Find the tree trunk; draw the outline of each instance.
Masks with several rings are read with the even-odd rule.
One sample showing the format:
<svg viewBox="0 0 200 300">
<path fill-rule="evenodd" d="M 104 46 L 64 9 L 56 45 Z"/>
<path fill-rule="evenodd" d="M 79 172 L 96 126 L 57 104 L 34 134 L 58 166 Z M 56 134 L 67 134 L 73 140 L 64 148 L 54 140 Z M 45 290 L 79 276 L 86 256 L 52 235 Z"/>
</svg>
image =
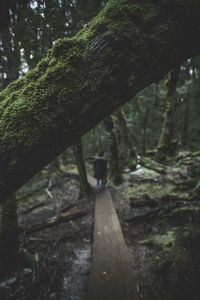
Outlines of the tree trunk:
<svg viewBox="0 0 200 300">
<path fill-rule="evenodd" d="M 12 36 L 11 31 L 11 25 L 9 11 L 9 5 L 8 1 L 3 0 L 0 6 L 1 14 L 0 12 L 1 23 L 1 27 L 2 43 L 3 53 L 7 59 L 6 63 L 7 73 L 6 85 L 13 81 L 17 79 L 19 75 L 20 57 L 20 50 L 19 46 L 18 37 L 16 33 L 15 33 L 14 37 Z M 14 19 L 13 17 L 13 21 L 14 23 Z"/>
<path fill-rule="evenodd" d="M 60 169 L 61 171 L 65 170 L 65 168 L 68 162 L 68 154 L 67 150 L 63 152 L 60 156 Z"/>
<path fill-rule="evenodd" d="M 81 191 L 80 193 L 81 197 L 83 195 L 87 196 L 90 193 L 91 189 L 91 188 L 88 182 L 87 176 L 84 159 L 83 156 L 83 152 L 81 139 L 79 139 L 73 146 L 73 150 L 75 159 L 79 174 L 80 183 L 80 187 Z"/>
<path fill-rule="evenodd" d="M 129 165 L 131 170 L 133 170 L 136 168 L 137 162 L 137 156 L 136 149 L 134 145 L 133 141 L 128 128 L 127 125 L 124 113 L 122 109 L 123 108 L 121 108 L 117 110 L 115 114 L 117 118 L 117 122 L 116 123 L 119 129 L 121 138 L 123 143 L 123 147 L 125 147 L 126 151 L 126 157 L 128 160 Z"/>
<path fill-rule="evenodd" d="M 188 144 L 188 130 L 189 114 L 189 95 L 186 95 L 185 99 L 184 100 L 185 104 L 184 113 L 183 128 L 182 139 L 182 146 L 186 148 Z"/>
<path fill-rule="evenodd" d="M 113 121 L 111 116 L 104 120 L 104 125 L 109 137 L 109 149 L 110 153 L 109 166 L 109 174 L 111 179 L 116 186 L 122 182 L 122 178 L 119 166 L 119 160 L 118 145 L 117 138 L 115 130 Z"/>
<path fill-rule="evenodd" d="M 0 95 L 0 200 L 2 201 L 62 152 L 101 120 L 112 113 L 117 107 L 130 100 L 140 90 L 153 82 L 157 82 L 178 63 L 200 52 L 200 42 L 198 38 L 200 31 L 200 20 L 199 16 L 200 6 L 199 0 L 171 1 L 156 1 L 109 0 L 103 10 L 87 26 L 71 39 L 60 39 L 37 66 L 24 77 L 9 85 Z"/>
<path fill-rule="evenodd" d="M 156 155 L 156 160 L 159 162 L 165 162 L 168 155 L 169 156 L 173 156 L 175 153 L 177 146 L 177 142 L 176 109 L 176 105 L 177 107 L 176 98 L 176 87 L 178 82 L 180 69 L 180 66 L 171 71 L 168 75 L 168 77 L 166 83 L 167 87 L 166 106 L 164 117 L 163 125 L 159 142 Z"/>
<path fill-rule="evenodd" d="M 0 232 L 0 273 L 2 272 L 3 273 L 14 268 L 16 266 L 19 250 L 18 224 L 17 213 L 17 203 L 15 194 L 13 194 L 13 195 L 7 198 L 6 202 L 4 202 L 1 206 Z"/>
<path fill-rule="evenodd" d="M 144 156 L 146 153 L 147 144 L 146 146 L 147 143 L 147 139 L 146 141 L 147 137 L 146 130 L 147 130 L 148 116 L 148 109 L 146 108 L 144 113 L 143 122 L 143 152 Z"/>
</svg>

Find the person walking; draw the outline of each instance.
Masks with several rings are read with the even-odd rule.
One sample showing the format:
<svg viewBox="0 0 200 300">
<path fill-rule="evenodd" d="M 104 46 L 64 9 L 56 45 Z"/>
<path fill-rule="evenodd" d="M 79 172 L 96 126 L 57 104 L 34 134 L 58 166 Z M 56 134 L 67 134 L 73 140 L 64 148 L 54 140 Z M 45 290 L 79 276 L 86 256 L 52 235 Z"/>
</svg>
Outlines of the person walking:
<svg viewBox="0 0 200 300">
<path fill-rule="evenodd" d="M 94 176 L 97 181 L 97 187 L 100 188 L 105 188 L 107 175 L 107 162 L 104 156 L 104 153 L 102 152 L 100 152 L 98 156 L 97 155 L 94 161 Z"/>
</svg>

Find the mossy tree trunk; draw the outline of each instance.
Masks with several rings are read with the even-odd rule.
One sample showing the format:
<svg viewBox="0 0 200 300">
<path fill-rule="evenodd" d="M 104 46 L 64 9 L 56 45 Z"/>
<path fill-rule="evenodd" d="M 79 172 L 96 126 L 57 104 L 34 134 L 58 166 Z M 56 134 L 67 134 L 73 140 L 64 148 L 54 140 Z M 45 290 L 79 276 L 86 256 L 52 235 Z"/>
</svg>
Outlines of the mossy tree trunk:
<svg viewBox="0 0 200 300">
<path fill-rule="evenodd" d="M 178 140 L 177 134 L 176 113 L 177 103 L 176 98 L 177 96 L 176 91 L 176 87 L 178 82 L 180 69 L 180 66 L 178 66 L 169 73 L 166 82 L 167 89 L 166 102 L 166 107 L 164 115 L 163 127 L 162 128 L 158 146 L 157 150 L 156 157 L 155 157 L 158 162 L 165 162 L 167 157 L 169 156 L 173 156 L 175 154 L 177 146 Z"/>
<path fill-rule="evenodd" d="M 80 196 L 84 195 L 86 196 L 90 194 L 91 188 L 88 182 L 86 169 L 84 160 L 83 156 L 83 152 L 81 139 L 79 139 L 73 146 L 73 151 L 75 159 L 79 174 L 80 184 Z"/>
<path fill-rule="evenodd" d="M 116 125 L 118 126 L 120 132 L 120 136 L 124 147 L 126 152 L 126 157 L 128 161 L 129 167 L 130 165 L 131 170 L 133 170 L 136 168 L 137 162 L 137 154 L 135 146 L 133 140 L 131 136 L 127 125 L 125 116 L 122 107 L 115 112 L 115 115 L 117 119 Z"/>
<path fill-rule="evenodd" d="M 17 203 L 15 193 L 7 198 L 7 201 L 2 204 L 1 207 L 0 230 L 0 273 L 5 272 L 12 269 L 16 266 L 18 258 L 19 250 L 19 239 L 18 228 L 17 207 Z"/>
<path fill-rule="evenodd" d="M 119 185 L 122 181 L 122 176 L 120 171 L 119 160 L 119 156 L 118 145 L 117 136 L 115 130 L 114 124 L 111 115 L 104 120 L 104 124 L 106 131 L 108 135 L 109 141 L 108 145 L 109 145 L 110 158 L 109 159 L 109 176 L 115 185 Z"/>
<path fill-rule="evenodd" d="M 13 192 L 84 134 L 125 102 L 130 101 L 138 91 L 152 83 L 160 80 L 178 63 L 200 52 L 200 20 L 199 16 L 200 6 L 199 0 L 172 1 L 168 0 L 163 1 L 151 0 L 140 1 L 124 0 L 109 0 L 102 11 L 82 30 L 74 37 L 70 39 L 65 38 L 58 40 L 42 61 L 24 77 L 9 85 L 0 95 L 0 201 L 5 200 L 7 196 Z"/>
</svg>

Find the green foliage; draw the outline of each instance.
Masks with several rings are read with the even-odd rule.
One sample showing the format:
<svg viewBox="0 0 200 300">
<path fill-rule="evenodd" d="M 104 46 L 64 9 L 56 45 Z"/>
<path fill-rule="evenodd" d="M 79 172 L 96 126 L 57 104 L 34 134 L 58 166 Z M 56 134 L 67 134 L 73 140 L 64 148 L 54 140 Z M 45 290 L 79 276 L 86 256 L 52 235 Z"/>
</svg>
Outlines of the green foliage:
<svg viewBox="0 0 200 300">
<path fill-rule="evenodd" d="M 165 230 L 167 231 L 163 234 L 153 234 L 147 239 L 138 241 L 138 244 L 153 247 L 151 246 L 160 247 L 164 252 L 172 251 L 176 243 L 177 228 L 170 228 L 169 230 Z M 159 256 L 155 257 L 155 262 L 159 262 L 160 260 Z"/>
</svg>

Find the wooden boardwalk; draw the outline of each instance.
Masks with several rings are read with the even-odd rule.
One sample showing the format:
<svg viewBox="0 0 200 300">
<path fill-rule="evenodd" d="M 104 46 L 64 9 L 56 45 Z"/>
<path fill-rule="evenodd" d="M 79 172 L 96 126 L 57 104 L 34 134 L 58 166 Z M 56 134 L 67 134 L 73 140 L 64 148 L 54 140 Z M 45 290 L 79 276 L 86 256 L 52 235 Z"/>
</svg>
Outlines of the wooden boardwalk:
<svg viewBox="0 0 200 300">
<path fill-rule="evenodd" d="M 93 259 L 86 300 L 138 300 L 136 284 L 134 276 L 134 272 L 132 266 L 132 261 L 127 247 L 125 243 L 121 228 L 119 222 L 110 193 L 110 192 L 106 190 L 96 195 L 95 212 L 94 239 L 93 252 Z"/>
</svg>

